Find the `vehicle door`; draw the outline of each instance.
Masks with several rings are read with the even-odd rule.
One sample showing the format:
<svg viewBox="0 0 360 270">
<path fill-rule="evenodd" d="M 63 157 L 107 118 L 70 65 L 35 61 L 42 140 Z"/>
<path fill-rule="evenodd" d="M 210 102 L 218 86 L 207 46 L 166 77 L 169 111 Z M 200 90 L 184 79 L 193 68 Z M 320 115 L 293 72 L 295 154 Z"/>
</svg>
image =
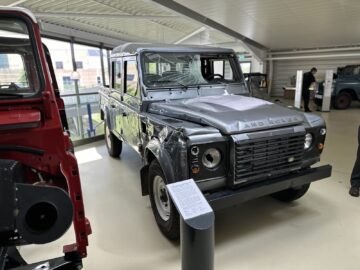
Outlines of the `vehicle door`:
<svg viewBox="0 0 360 270">
<path fill-rule="evenodd" d="M 352 87 L 355 92 L 356 97 L 359 99 L 360 99 L 360 66 L 358 65 L 359 66 L 355 66 L 354 71 L 354 77 L 356 78 L 356 82 L 354 83 L 353 87 Z"/>
<path fill-rule="evenodd" d="M 109 102 L 111 119 L 112 123 L 113 132 L 118 136 L 123 138 L 124 127 L 123 116 L 124 111 L 124 107 L 122 103 L 123 79 L 123 65 L 122 58 L 113 58 L 111 61 L 111 88 Z"/>
<path fill-rule="evenodd" d="M 136 58 L 134 55 L 130 57 L 124 57 L 123 61 L 124 69 L 124 82 L 122 100 L 123 100 L 124 108 L 123 120 L 124 128 L 123 136 L 130 146 L 131 146 L 137 151 L 139 151 L 140 143 L 141 143 L 140 136 L 140 120 L 139 116 L 141 103 L 141 98 L 139 82 L 139 76 Z"/>
</svg>

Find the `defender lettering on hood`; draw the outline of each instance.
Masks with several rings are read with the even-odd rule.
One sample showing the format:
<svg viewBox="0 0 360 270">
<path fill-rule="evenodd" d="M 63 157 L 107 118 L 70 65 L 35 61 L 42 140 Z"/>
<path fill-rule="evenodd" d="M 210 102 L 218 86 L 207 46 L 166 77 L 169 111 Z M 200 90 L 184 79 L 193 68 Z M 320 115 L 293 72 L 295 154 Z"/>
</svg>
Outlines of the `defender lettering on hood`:
<svg viewBox="0 0 360 270">
<path fill-rule="evenodd" d="M 250 97 L 235 95 L 225 95 L 221 96 L 212 96 L 200 97 L 192 99 L 178 100 L 172 100 L 164 102 L 153 103 L 150 105 L 149 112 L 156 114 L 167 116 L 217 128 L 224 134 L 233 134 L 265 129 L 282 127 L 300 124 L 305 120 L 302 113 L 280 106 L 270 102 Z"/>
</svg>

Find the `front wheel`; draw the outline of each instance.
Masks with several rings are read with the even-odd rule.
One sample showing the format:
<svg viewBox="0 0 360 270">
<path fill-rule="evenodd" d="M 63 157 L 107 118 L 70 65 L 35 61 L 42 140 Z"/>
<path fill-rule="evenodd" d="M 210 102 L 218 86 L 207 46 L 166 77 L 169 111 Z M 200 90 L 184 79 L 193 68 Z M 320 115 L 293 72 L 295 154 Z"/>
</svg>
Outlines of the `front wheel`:
<svg viewBox="0 0 360 270">
<path fill-rule="evenodd" d="M 341 110 L 349 108 L 352 102 L 352 98 L 351 94 L 350 94 L 346 92 L 343 92 L 341 93 L 335 97 L 334 103 L 334 107 Z"/>
<path fill-rule="evenodd" d="M 166 237 L 171 240 L 175 240 L 179 239 L 180 234 L 179 217 L 177 210 L 171 200 L 166 188 L 167 181 L 160 165 L 157 160 L 153 160 L 150 165 L 149 170 L 149 190 L 150 200 L 154 216 L 157 224 L 160 230 L 164 235 Z"/>
<path fill-rule="evenodd" d="M 104 121 L 104 127 L 105 141 L 108 152 L 111 157 L 119 157 L 122 151 L 122 141 L 120 140 L 112 133 L 110 129 L 106 123 L 106 121 Z"/>
<path fill-rule="evenodd" d="M 271 195 L 274 198 L 280 201 L 285 202 L 291 202 L 300 198 L 305 195 L 308 190 L 310 186 L 310 184 L 306 184 L 295 188 L 291 188 L 277 192 Z"/>
</svg>

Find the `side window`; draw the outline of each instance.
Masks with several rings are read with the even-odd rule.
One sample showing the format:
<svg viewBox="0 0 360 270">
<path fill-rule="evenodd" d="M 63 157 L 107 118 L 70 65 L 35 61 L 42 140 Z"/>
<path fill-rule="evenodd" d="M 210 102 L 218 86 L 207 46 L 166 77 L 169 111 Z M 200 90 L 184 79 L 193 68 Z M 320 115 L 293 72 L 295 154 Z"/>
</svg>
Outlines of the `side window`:
<svg viewBox="0 0 360 270">
<path fill-rule="evenodd" d="M 223 76 L 224 74 L 224 61 L 222 60 L 214 60 L 213 63 L 213 74 L 219 74 Z"/>
<path fill-rule="evenodd" d="M 360 66 L 358 66 L 354 68 L 353 75 L 360 75 Z"/>
<path fill-rule="evenodd" d="M 240 62 L 240 66 L 241 66 L 242 73 L 250 73 L 251 71 L 251 62 Z"/>
<path fill-rule="evenodd" d="M 29 84 L 27 71 L 25 66 L 23 57 L 19 54 L 6 54 L 0 53 L 0 90 L 18 91 L 21 89 L 27 89 L 30 87 Z"/>
<path fill-rule="evenodd" d="M 234 80 L 232 70 L 230 63 L 228 59 L 224 60 L 222 59 L 218 59 L 220 60 L 214 60 L 212 61 L 213 65 L 213 74 L 218 74 L 222 76 L 226 80 Z M 215 78 L 218 78 L 218 76 L 215 76 Z"/>
<path fill-rule="evenodd" d="M 126 93 L 132 96 L 139 96 L 138 83 L 138 72 L 136 62 L 135 60 L 130 60 L 125 62 L 126 88 L 125 94 Z"/>
<path fill-rule="evenodd" d="M 121 76 L 122 72 L 122 64 L 121 60 L 118 59 L 112 62 L 112 88 L 119 90 L 121 90 L 122 84 L 122 80 Z"/>
<path fill-rule="evenodd" d="M 150 63 L 146 63 L 145 66 L 145 73 L 148 74 L 152 74 L 156 75 L 158 74 L 158 70 L 157 63 L 155 62 L 148 62 Z"/>
</svg>

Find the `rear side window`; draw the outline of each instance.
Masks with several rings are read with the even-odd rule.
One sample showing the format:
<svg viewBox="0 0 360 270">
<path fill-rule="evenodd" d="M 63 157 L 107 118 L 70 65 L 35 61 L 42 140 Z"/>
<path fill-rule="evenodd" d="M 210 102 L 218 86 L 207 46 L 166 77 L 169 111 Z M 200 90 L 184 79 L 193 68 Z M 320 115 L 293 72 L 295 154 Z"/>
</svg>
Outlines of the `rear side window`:
<svg viewBox="0 0 360 270">
<path fill-rule="evenodd" d="M 112 62 L 112 77 L 113 75 L 112 82 L 112 88 L 116 89 L 120 91 L 122 87 L 122 64 L 121 60 L 116 60 Z"/>
<path fill-rule="evenodd" d="M 138 71 L 136 61 L 132 60 L 130 60 L 125 62 L 126 64 L 126 93 L 129 95 L 138 97 L 139 96 L 138 83 Z"/>
<path fill-rule="evenodd" d="M 38 71 L 37 61 L 35 59 L 34 50 L 26 24 L 20 20 L 16 19 L 2 18 L 0 21 L 0 98 L 12 98 L 12 96 L 25 97 L 33 96 L 35 94 L 40 90 L 40 81 Z"/>
</svg>

